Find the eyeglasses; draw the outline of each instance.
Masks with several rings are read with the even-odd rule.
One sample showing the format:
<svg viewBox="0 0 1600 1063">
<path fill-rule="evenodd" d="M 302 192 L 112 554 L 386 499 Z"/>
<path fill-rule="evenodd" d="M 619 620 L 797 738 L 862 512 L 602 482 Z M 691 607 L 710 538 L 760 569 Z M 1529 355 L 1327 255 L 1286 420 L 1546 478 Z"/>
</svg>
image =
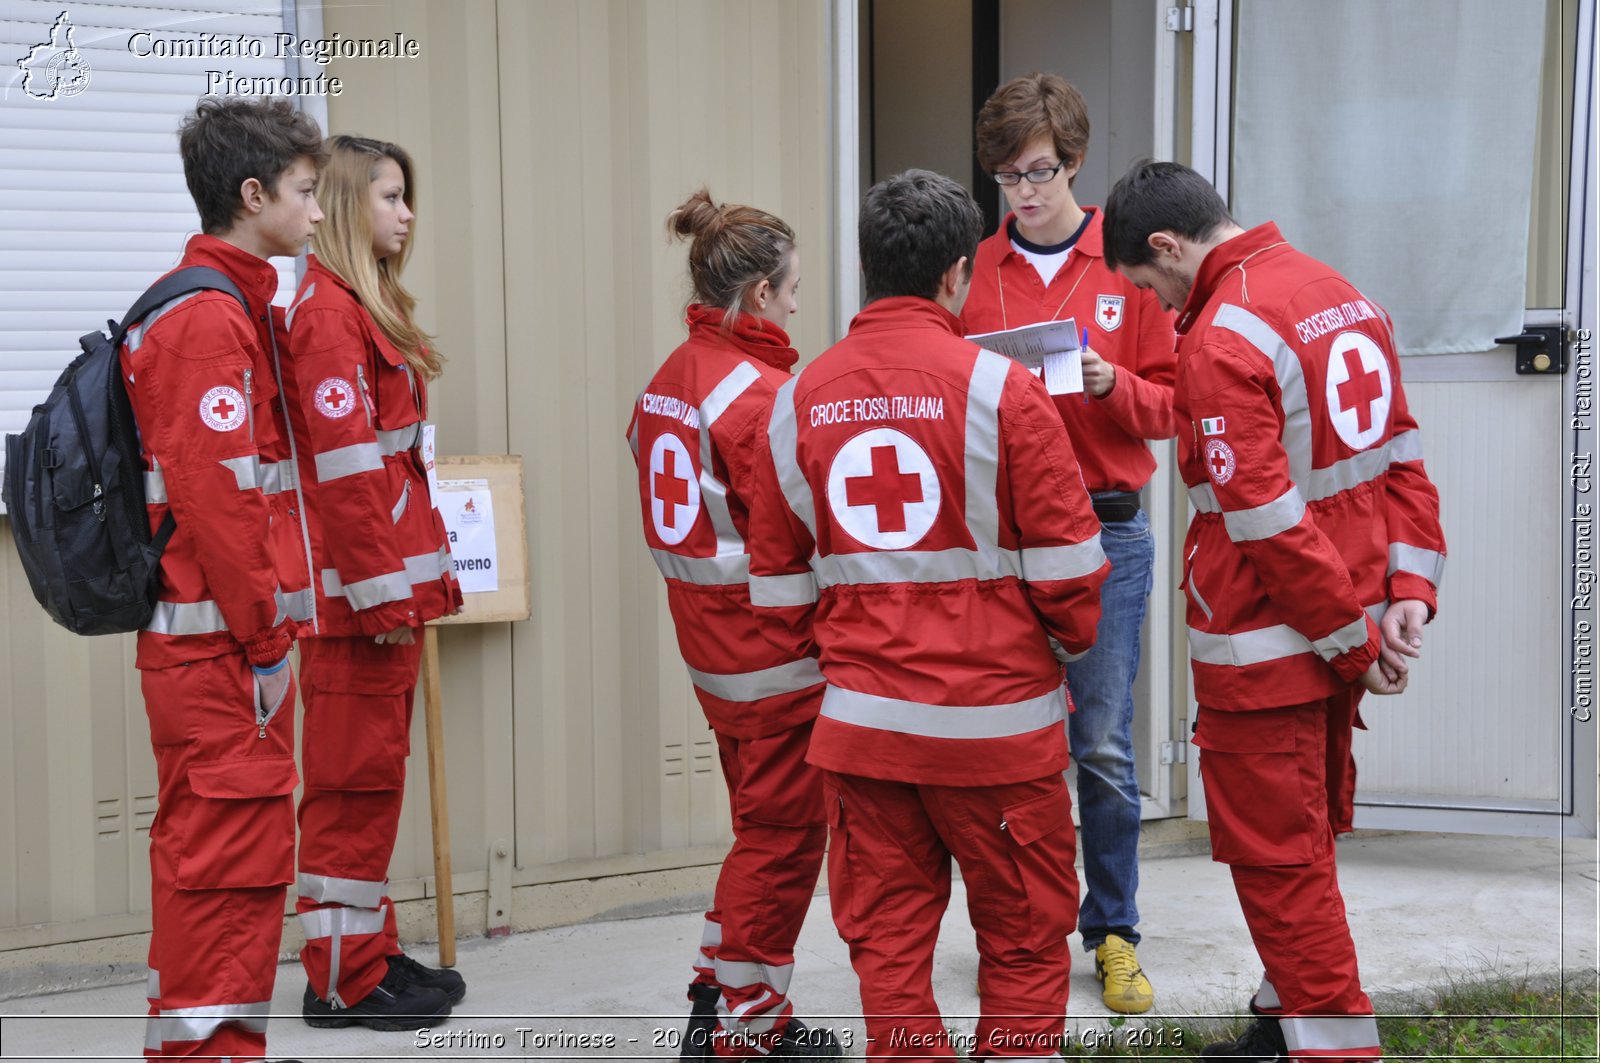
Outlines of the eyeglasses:
<svg viewBox="0 0 1600 1063">
<path fill-rule="evenodd" d="M 1030 170 L 1024 173 L 1012 171 L 1000 171 L 993 174 L 993 179 L 999 184 L 1006 186 L 1018 185 L 1025 176 L 1029 183 L 1037 184 L 1049 182 L 1067 164 L 1064 159 L 1053 167 Z"/>
</svg>

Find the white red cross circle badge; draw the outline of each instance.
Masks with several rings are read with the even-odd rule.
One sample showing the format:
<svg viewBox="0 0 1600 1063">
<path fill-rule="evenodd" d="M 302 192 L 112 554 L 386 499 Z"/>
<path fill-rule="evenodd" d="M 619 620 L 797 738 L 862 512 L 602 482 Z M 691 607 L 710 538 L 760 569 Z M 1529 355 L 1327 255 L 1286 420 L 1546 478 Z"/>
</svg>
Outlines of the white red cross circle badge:
<svg viewBox="0 0 1600 1063">
<path fill-rule="evenodd" d="M 1234 451 L 1228 443 L 1221 439 L 1213 438 L 1206 441 L 1204 452 L 1205 464 L 1209 475 L 1219 485 L 1224 485 L 1230 481 L 1236 470 L 1236 459 Z"/>
<path fill-rule="evenodd" d="M 343 418 L 353 411 L 356 403 L 354 390 L 349 381 L 336 376 L 323 379 L 316 387 L 314 398 L 314 404 L 317 411 L 327 418 L 336 419 Z"/>
<path fill-rule="evenodd" d="M 1353 450 L 1363 450 L 1378 441 L 1387 429 L 1393 392 L 1390 368 L 1382 350 L 1372 338 L 1361 332 L 1347 331 L 1336 336 L 1330 348 L 1326 377 L 1326 400 L 1330 419 L 1340 438 Z"/>
<path fill-rule="evenodd" d="M 667 545 L 677 545 L 686 538 L 694 526 L 700 513 L 701 499 L 698 475 L 688 449 L 678 436 L 668 432 L 657 437 L 651 448 L 647 484 L 650 501 L 652 522 L 658 538 Z"/>
<path fill-rule="evenodd" d="M 827 488 L 829 505 L 837 522 L 854 538 L 868 547 L 889 550 L 907 549 L 921 540 L 932 526 L 939 511 L 940 485 L 930 457 L 912 437 L 893 428 L 875 428 L 854 436 L 839 449 L 829 469 Z"/>
<path fill-rule="evenodd" d="M 246 422 L 248 413 L 244 397 L 237 389 L 229 386 L 218 386 L 206 391 L 199 404 L 199 413 L 203 423 L 208 427 L 218 432 L 230 432 L 243 426 Z"/>
<path fill-rule="evenodd" d="M 1101 294 L 1097 298 L 1095 319 L 1103 331 L 1110 332 L 1119 328 L 1122 323 L 1125 297 L 1113 295 Z"/>
</svg>

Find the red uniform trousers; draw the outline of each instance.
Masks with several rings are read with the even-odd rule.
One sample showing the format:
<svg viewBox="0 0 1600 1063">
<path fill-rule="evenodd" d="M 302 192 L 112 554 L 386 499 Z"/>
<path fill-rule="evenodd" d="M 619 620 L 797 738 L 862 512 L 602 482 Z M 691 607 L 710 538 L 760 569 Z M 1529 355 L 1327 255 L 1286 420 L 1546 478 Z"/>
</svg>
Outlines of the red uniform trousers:
<svg viewBox="0 0 1600 1063">
<path fill-rule="evenodd" d="M 1279 1017 L 1293 1061 L 1374 1061 L 1382 1058 L 1371 1002 L 1361 988 L 1355 952 L 1337 879 L 1330 803 L 1338 792 L 1329 777 L 1329 764 L 1345 764 L 1348 749 L 1356 696 L 1347 691 L 1322 700 L 1281 709 L 1236 711 L 1201 708 L 1196 733 L 1214 860 L 1229 865 L 1242 910 L 1266 973 L 1251 1007 L 1257 1013 Z"/>
<path fill-rule="evenodd" d="M 292 877 L 294 832 L 292 792 L 295 786 L 293 685 L 264 728 L 257 724 L 255 679 L 242 651 L 140 673 L 158 775 L 158 809 L 151 827 L 152 921 L 145 1056 L 261 1059 L 266 1047 L 266 1032 L 281 937 L 286 888 Z"/>
<path fill-rule="evenodd" d="M 370 636 L 304 638 L 300 641 L 304 711 L 303 764 L 306 782 L 299 807 L 300 840 L 297 912 L 307 940 L 300 956 L 314 993 L 337 1006 L 354 1006 L 386 976 L 388 956 L 400 954 L 392 900 L 387 896 L 387 876 L 401 813 L 414 698 L 422 646 L 421 631 L 413 645 L 376 644 Z"/>
<path fill-rule="evenodd" d="M 809 722 L 765 738 L 738 739 L 716 732 L 720 759 L 729 792 L 734 843 L 723 863 L 694 967 L 696 983 L 720 985 L 719 1028 L 713 1043 L 718 1058 L 762 1057 L 781 1034 L 793 1010 L 787 995 L 793 972 L 793 949 L 816 885 L 824 855 L 826 836 L 820 771 L 805 762 L 813 723 Z"/>
<path fill-rule="evenodd" d="M 1078 892 L 1070 798 L 1060 773 L 1028 782 L 980 787 L 917 785 L 823 772 L 831 833 L 829 880 L 834 919 L 859 979 L 868 1043 L 867 1059 L 948 1060 L 957 1056 L 941 1019 L 931 986 L 934 945 L 950 893 L 950 857 L 961 867 L 978 948 L 981 1015 L 970 1057 L 1055 1061 L 1062 1043 L 1071 960 L 1067 937 L 1076 927 Z"/>
</svg>

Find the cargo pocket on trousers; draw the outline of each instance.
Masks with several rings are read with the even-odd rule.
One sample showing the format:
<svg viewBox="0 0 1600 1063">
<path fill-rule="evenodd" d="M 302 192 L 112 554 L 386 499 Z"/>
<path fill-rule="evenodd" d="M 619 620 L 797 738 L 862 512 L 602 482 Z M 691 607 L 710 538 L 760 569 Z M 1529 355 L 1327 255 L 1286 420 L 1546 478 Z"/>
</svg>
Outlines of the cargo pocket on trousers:
<svg viewBox="0 0 1600 1063">
<path fill-rule="evenodd" d="M 416 676 L 394 662 L 362 663 L 358 666 L 317 677 L 311 705 L 302 723 L 302 753 L 307 788 L 322 790 L 383 791 L 403 789 L 410 746 L 412 693 Z"/>
<path fill-rule="evenodd" d="M 1199 768 L 1205 790 L 1214 862 L 1245 866 L 1278 866 L 1304 864 L 1312 861 L 1319 832 L 1326 830 L 1325 815 L 1312 816 L 1307 800 L 1325 799 L 1322 790 L 1302 775 L 1302 755 L 1297 742 L 1298 723 L 1293 710 L 1238 711 L 1200 710 L 1193 743 L 1200 748 Z M 1319 767 L 1323 754 L 1315 754 Z"/>
<path fill-rule="evenodd" d="M 193 763 L 188 770 L 188 784 L 194 795 L 187 798 L 176 876 L 177 888 L 190 890 L 252 888 L 288 885 L 292 881 L 295 831 L 293 791 L 298 782 L 293 756 L 272 755 Z"/>
<path fill-rule="evenodd" d="M 859 855 L 855 854 L 849 839 L 848 828 L 843 800 L 836 790 L 830 787 L 825 790 L 829 838 L 826 862 L 832 915 L 835 925 L 842 939 L 848 943 L 862 938 L 864 924 L 858 900 L 859 892 L 854 886 L 854 881 L 864 870 Z"/>
<path fill-rule="evenodd" d="M 1078 895 L 1075 867 L 1075 833 L 1072 825 L 1070 801 L 1063 782 L 1060 787 L 1003 809 L 1002 828 L 1029 907 L 1029 941 L 1022 944 L 1036 950 L 1064 937 L 1077 927 Z"/>
</svg>

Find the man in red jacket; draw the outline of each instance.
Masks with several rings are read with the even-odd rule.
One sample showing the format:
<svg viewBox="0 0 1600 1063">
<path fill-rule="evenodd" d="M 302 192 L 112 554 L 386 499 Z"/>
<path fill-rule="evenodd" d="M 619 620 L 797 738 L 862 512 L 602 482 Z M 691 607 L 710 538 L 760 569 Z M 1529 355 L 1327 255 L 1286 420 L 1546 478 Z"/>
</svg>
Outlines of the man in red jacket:
<svg viewBox="0 0 1600 1063">
<path fill-rule="evenodd" d="M 230 294 L 201 290 L 157 308 L 130 332 L 120 356 L 147 466 L 146 493 L 152 530 L 172 511 L 177 527 L 163 555 L 155 616 L 138 637 L 137 659 L 158 771 L 159 810 L 151 829 L 152 914 L 146 1056 L 261 1059 L 287 894 L 294 867 L 294 686 L 287 658 L 299 620 L 310 615 L 309 577 L 288 432 L 274 377 L 274 350 L 285 338 L 281 311 L 270 306 L 279 278 L 268 258 L 298 255 L 322 216 L 313 193 L 323 150 L 317 124 L 284 101 L 204 98 L 179 132 L 184 171 L 204 232 L 189 241 L 181 266 L 208 265 L 231 278 L 249 302 L 248 314 Z"/>
<path fill-rule="evenodd" d="M 822 769 L 832 839 L 828 866 L 833 915 L 860 980 L 871 1059 L 950 1059 L 955 1055 L 931 990 L 931 953 L 949 895 L 951 856 L 961 865 L 979 949 L 982 1008 L 974 1057 L 1053 1059 L 1062 1038 L 1077 895 L 1070 802 L 1061 773 L 1068 764 L 1062 664 L 1092 645 L 1107 565 L 1070 440 L 1042 384 L 1020 366 L 961 338 L 960 312 L 982 219 L 969 193 L 946 177 L 915 169 L 877 184 L 866 197 L 860 225 L 860 251 L 869 300 L 845 337 L 778 392 L 761 459 L 751 518 L 751 599 L 771 608 L 796 653 L 815 641 L 826 685 L 808 759 Z"/>
<path fill-rule="evenodd" d="M 1106 207 L 1106 261 L 1179 313 L 1180 352 L 1175 396 L 1181 470 L 1196 512 L 1185 545 L 1189 640 L 1198 710 L 1196 729 L 1215 861 L 1228 864 L 1266 975 L 1250 1006 L 1258 1018 L 1237 1041 L 1207 1047 L 1200 1055 L 1255 1060 L 1374 1060 L 1382 1058 L 1370 1002 L 1363 992 L 1336 877 L 1334 835 L 1353 787 L 1349 749 L 1361 693 L 1400 693 L 1409 678 L 1405 658 L 1419 656 L 1423 626 L 1434 614 L 1445 551 L 1436 492 L 1423 467 L 1420 433 L 1408 410 L 1388 315 L 1331 268 L 1292 249 L 1271 222 L 1246 231 L 1234 222 L 1216 191 L 1194 171 L 1173 163 L 1142 163 L 1118 181 Z"/>
</svg>

